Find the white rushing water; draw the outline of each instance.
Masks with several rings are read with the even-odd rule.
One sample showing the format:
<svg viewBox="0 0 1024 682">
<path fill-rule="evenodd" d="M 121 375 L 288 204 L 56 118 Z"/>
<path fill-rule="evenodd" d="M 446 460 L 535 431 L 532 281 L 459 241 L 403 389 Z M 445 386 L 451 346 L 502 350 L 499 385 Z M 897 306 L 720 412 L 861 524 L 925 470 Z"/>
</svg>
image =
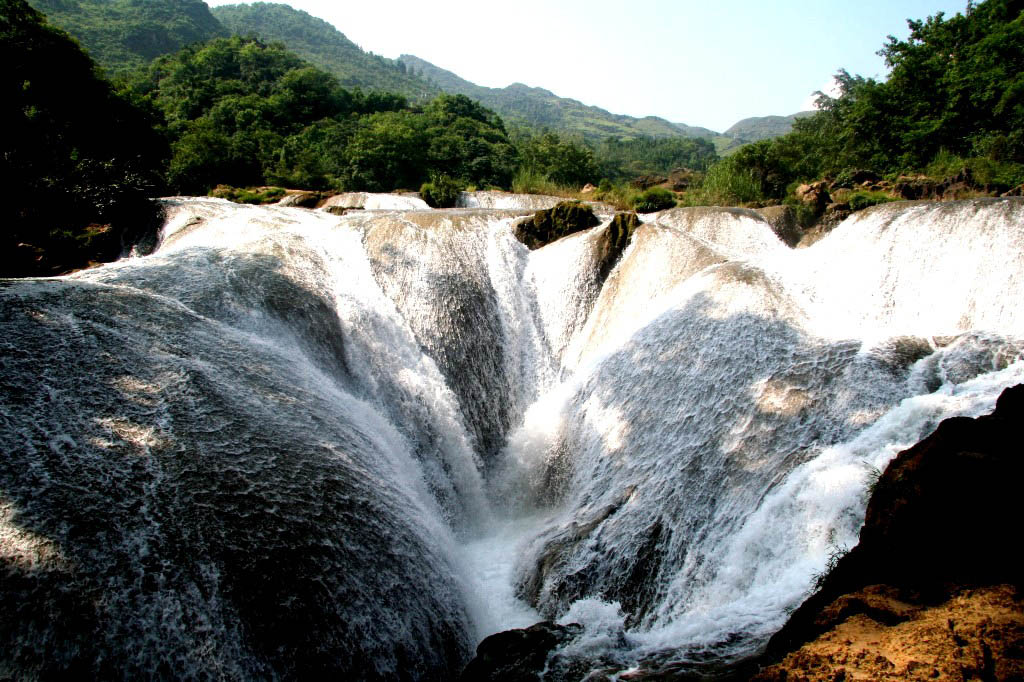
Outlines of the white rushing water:
<svg viewBox="0 0 1024 682">
<path fill-rule="evenodd" d="M 755 652 L 795 609 L 835 549 L 856 544 L 869 476 L 949 416 L 990 412 L 1001 389 L 1023 381 L 1024 203 L 1015 199 L 882 206 L 857 214 L 809 249 L 789 250 L 754 212 L 735 209 L 677 209 L 649 216 L 605 280 L 604 225 L 530 252 L 511 235 L 529 203 L 478 192 L 462 201 L 513 208 L 427 211 L 407 197 L 351 196 L 341 201 L 375 209 L 341 216 L 294 208 L 240 206 L 212 199 L 169 199 L 163 241 L 158 251 L 63 278 L 5 283 L 0 290 L 0 447 L 11 454 L 0 468 L 0 553 L 13 578 L 0 589 L 0 607 L 21 613 L 0 630 L 7 647 L 0 673 L 45 676 L 67 669 L 188 677 L 213 668 L 232 678 L 338 675 L 370 679 L 453 678 L 483 635 L 547 618 L 585 624 L 585 634 L 560 653 L 627 667 L 645 658 L 673 661 L 727 660 Z"/>
</svg>

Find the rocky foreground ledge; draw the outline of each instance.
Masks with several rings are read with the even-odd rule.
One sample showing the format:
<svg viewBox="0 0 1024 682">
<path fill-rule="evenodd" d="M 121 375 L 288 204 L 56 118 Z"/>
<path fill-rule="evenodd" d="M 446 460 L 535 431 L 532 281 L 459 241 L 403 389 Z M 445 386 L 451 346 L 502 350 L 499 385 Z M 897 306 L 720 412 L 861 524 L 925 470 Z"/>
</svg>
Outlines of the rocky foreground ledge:
<svg viewBox="0 0 1024 682">
<path fill-rule="evenodd" d="M 839 559 L 819 583 L 819 588 L 792 616 L 783 629 L 772 638 L 760 662 L 746 661 L 735 668 L 707 676 L 641 664 L 615 679 L 644 680 L 756 680 L 763 682 L 867 680 L 1024 680 L 1024 570 L 1018 558 L 1022 537 L 1024 469 L 1024 384 L 1003 391 L 992 414 L 973 419 L 960 417 L 944 420 L 932 435 L 896 456 L 873 487 L 859 544 Z M 482 641 L 461 679 L 479 681 L 610 679 L 619 671 L 553 670 L 546 665 L 550 653 L 579 634 L 579 627 L 541 623 L 526 629 L 499 633 Z"/>
<path fill-rule="evenodd" d="M 999 680 L 1024 679 L 1024 569 L 1019 559 L 1022 535 L 1022 485 L 1024 481 L 1024 384 L 1003 391 L 994 413 L 974 419 L 961 417 L 944 420 L 933 434 L 896 457 L 880 478 L 870 498 L 859 544 L 840 559 L 815 592 L 770 641 L 764 660 L 771 662 L 752 678 L 764 681 L 884 679 Z"/>
</svg>

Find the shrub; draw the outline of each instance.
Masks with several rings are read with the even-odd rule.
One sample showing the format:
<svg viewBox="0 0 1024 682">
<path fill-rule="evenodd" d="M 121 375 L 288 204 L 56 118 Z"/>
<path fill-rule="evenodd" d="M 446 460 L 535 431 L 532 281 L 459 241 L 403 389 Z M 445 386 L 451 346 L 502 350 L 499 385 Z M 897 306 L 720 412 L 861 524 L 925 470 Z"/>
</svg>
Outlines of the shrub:
<svg viewBox="0 0 1024 682">
<path fill-rule="evenodd" d="M 462 190 L 461 183 L 444 174 L 434 177 L 432 181 L 423 184 L 420 189 L 420 195 L 427 204 L 434 208 L 450 208 L 456 205 Z"/>
<path fill-rule="evenodd" d="M 884 192 L 877 192 L 859 191 L 852 194 L 849 198 L 848 203 L 852 211 L 859 211 L 875 205 L 892 201 L 894 199 Z"/>
<path fill-rule="evenodd" d="M 286 193 L 285 189 L 278 187 L 261 187 L 239 188 L 223 185 L 219 185 L 208 193 L 210 197 L 226 199 L 235 203 L 248 204 L 256 204 L 254 205 L 273 203 L 277 201 Z"/>
<path fill-rule="evenodd" d="M 673 193 L 665 188 L 657 187 L 652 187 L 641 194 L 633 201 L 633 209 L 640 213 L 649 213 L 675 207 L 676 203 L 675 197 Z"/>
<path fill-rule="evenodd" d="M 966 173 L 974 186 L 988 188 L 998 191 L 1003 191 L 1024 183 L 1024 165 L 1007 161 L 1000 161 L 985 157 L 963 157 L 941 150 L 924 170 L 928 176 L 940 182 Z"/>
<path fill-rule="evenodd" d="M 557 183 L 541 173 L 524 168 L 520 168 L 514 176 L 511 185 L 512 192 L 522 194 L 540 194 L 556 196 L 576 196 L 578 192 L 577 188 Z"/>
</svg>

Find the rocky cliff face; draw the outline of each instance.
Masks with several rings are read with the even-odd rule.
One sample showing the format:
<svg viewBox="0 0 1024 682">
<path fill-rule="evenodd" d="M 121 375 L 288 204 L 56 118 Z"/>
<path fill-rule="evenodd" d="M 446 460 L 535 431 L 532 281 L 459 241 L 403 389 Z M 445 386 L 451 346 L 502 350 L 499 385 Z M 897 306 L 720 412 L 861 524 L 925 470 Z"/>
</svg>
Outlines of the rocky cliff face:
<svg viewBox="0 0 1024 682">
<path fill-rule="evenodd" d="M 945 419 L 932 435 L 899 455 L 884 472 L 873 490 L 859 544 L 837 561 L 815 592 L 770 642 L 765 658 L 774 664 L 762 669 L 754 680 L 901 679 L 992 680 L 1020 679 L 1024 674 L 1024 612 L 1021 589 L 1023 573 L 1018 558 L 1021 516 L 1020 489 L 1024 467 L 1021 439 L 1024 422 L 1024 384 L 1004 391 L 993 414 L 977 418 Z"/>
</svg>

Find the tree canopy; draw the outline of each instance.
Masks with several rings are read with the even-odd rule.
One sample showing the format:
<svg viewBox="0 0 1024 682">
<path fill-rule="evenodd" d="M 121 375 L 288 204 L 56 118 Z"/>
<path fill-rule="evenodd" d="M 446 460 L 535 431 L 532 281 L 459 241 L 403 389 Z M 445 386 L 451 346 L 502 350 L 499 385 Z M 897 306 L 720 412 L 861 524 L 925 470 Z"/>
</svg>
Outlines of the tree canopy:
<svg viewBox="0 0 1024 682">
<path fill-rule="evenodd" d="M 423 107 L 411 107 L 401 95 L 344 89 L 332 75 L 308 65 L 281 45 L 235 36 L 188 48 L 157 60 L 133 81 L 131 90 L 163 112 L 173 151 L 168 180 L 178 192 L 203 193 L 216 184 L 253 185 L 271 182 L 309 187 L 383 191 L 417 187 L 434 173 L 442 172 L 471 184 L 508 185 L 517 158 L 500 118 L 464 96 L 441 95 Z"/>
<path fill-rule="evenodd" d="M 154 129 L 152 116 L 110 85 L 100 74 L 95 64 L 66 33 L 48 25 L 44 17 L 21 0 L 0 0 L 0 56 L 5 66 L 0 77 L 0 109 L 4 131 L 0 167 L 11 200 L 4 205 L 0 228 L 0 250 L 8 260 L 2 270 L 16 274 L 27 260 L 41 258 L 44 252 L 51 261 L 37 268 L 45 272 L 83 265 L 75 254 L 83 241 L 101 237 L 86 230 L 88 223 L 125 223 L 136 221 L 147 204 L 146 198 L 163 191 L 162 175 L 168 149 Z M 103 231 L 104 250 L 121 247 L 116 229 Z M 84 249 L 82 257 L 97 256 L 96 249 Z"/>
</svg>

